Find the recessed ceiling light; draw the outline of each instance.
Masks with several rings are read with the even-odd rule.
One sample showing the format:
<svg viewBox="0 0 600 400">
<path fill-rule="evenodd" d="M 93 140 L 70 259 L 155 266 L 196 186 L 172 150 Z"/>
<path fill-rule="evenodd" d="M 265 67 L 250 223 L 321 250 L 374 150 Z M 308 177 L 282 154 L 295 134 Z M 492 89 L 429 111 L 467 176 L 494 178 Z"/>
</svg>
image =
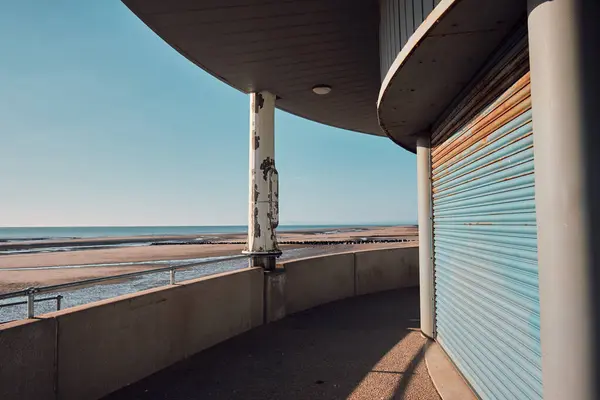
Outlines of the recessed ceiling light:
<svg viewBox="0 0 600 400">
<path fill-rule="evenodd" d="M 313 87 L 312 90 L 315 94 L 321 95 L 325 95 L 330 93 L 332 89 L 331 86 L 327 85 L 317 85 Z"/>
</svg>

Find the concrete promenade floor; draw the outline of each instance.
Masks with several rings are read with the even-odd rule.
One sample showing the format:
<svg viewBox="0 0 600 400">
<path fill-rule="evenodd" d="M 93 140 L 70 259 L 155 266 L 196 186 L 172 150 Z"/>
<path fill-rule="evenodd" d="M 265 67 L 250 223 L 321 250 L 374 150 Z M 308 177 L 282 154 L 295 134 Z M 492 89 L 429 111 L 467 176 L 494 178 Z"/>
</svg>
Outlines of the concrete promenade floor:
<svg viewBox="0 0 600 400">
<path fill-rule="evenodd" d="M 280 321 L 262 326 L 218 345 L 109 395 L 106 399 L 192 400 L 197 399 L 390 399 L 439 400 L 438 395 L 429 377 L 424 361 L 425 339 L 419 334 L 419 300 L 418 289 L 402 289 L 343 300 L 289 316 Z"/>
</svg>

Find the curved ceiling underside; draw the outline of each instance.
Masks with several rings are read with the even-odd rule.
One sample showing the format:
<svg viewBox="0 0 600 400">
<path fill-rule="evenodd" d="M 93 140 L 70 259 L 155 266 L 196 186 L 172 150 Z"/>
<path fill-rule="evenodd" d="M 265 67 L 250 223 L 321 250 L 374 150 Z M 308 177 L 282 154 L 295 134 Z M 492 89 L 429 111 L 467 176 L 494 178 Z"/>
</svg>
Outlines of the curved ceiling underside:
<svg viewBox="0 0 600 400">
<path fill-rule="evenodd" d="M 447 0 L 440 3 L 411 37 L 394 62 L 383 82 L 378 103 L 378 114 L 381 127 L 392 140 L 409 151 L 415 151 L 417 138 L 424 135 L 428 136 L 436 123 L 453 103 L 485 64 L 494 51 L 520 21 L 524 19 L 526 12 L 526 0 Z"/>
<path fill-rule="evenodd" d="M 296 115 L 329 125 L 355 131 L 384 136 L 378 124 L 376 104 L 380 86 L 378 35 L 379 12 L 377 0 L 201 0 L 123 0 L 124 4 L 165 41 L 191 61 L 214 76 L 245 93 L 267 90 L 278 96 L 277 107 Z M 310 90 L 317 84 L 332 85 L 332 93 L 319 97 Z"/>
</svg>

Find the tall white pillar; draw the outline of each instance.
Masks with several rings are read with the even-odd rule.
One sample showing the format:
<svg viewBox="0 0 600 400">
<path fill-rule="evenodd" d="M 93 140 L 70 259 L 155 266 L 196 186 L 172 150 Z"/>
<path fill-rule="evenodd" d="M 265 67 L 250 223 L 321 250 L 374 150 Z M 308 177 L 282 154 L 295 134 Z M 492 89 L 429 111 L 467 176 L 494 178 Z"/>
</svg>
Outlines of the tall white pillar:
<svg viewBox="0 0 600 400">
<path fill-rule="evenodd" d="M 538 231 L 539 285 L 540 298 L 543 393 L 545 400 L 590 400 L 600 398 L 598 375 L 600 358 L 598 351 L 600 298 L 599 286 L 600 226 L 600 162 L 598 153 L 600 143 L 599 54 L 599 0 L 528 0 L 528 19 L 531 74 L 537 221 Z"/>
<path fill-rule="evenodd" d="M 260 266 L 266 269 L 275 269 L 276 259 L 281 253 L 278 247 L 275 230 L 278 224 L 278 174 L 275 167 L 274 148 L 274 117 L 275 95 L 263 90 L 262 92 L 250 94 L 250 131 L 249 176 L 249 202 L 248 235 L 247 246 L 243 252 L 250 255 L 250 266 Z"/>
<path fill-rule="evenodd" d="M 419 270 L 420 292 L 420 318 L 421 330 L 423 334 L 430 338 L 434 338 L 435 326 L 434 293 L 433 258 L 433 223 L 431 173 L 431 163 L 430 142 L 429 138 L 419 138 L 417 141 L 417 181 L 419 248 Z"/>
</svg>

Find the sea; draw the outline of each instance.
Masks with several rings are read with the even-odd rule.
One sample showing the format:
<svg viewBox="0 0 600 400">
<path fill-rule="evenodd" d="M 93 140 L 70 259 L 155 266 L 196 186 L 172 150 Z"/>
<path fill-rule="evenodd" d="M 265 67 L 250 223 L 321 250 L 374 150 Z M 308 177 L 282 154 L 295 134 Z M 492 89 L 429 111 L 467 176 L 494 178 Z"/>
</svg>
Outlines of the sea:
<svg viewBox="0 0 600 400">
<path fill-rule="evenodd" d="M 45 293 L 36 298 L 54 299 L 58 295 L 63 296 L 61 305 L 63 309 L 81 305 L 122 295 L 136 292 L 169 284 L 170 277 L 168 272 L 158 272 L 105 282 L 101 284 L 67 288 Z M 244 258 L 231 260 L 229 256 L 209 257 L 179 260 L 162 260 L 142 262 L 124 262 L 97 264 L 51 266 L 42 266 L 27 268 L 33 272 L 37 270 L 60 269 L 110 268 L 131 265 L 153 267 L 180 266 L 191 263 L 213 261 L 209 263 L 178 270 L 176 274 L 176 281 L 180 282 L 205 276 L 242 269 L 248 267 L 248 260 Z M 0 324 L 15 320 L 26 318 L 27 313 L 26 300 L 25 296 L 0 299 Z M 278 261 L 283 261 L 351 250 L 351 245 L 340 245 L 333 248 L 329 246 L 321 246 L 289 249 L 285 249 Z M 56 300 L 35 302 L 35 315 L 56 311 Z M 4 271 L 25 270 L 2 268 L 0 272 L 0 283 Z"/>
<path fill-rule="evenodd" d="M 246 233 L 247 225 L 221 225 L 219 226 L 93 226 L 71 227 L 0 227 L 0 241 L 29 240 L 83 238 L 125 237 L 138 236 L 200 235 L 217 234 Z M 278 227 L 278 231 L 325 230 L 334 230 L 349 229 L 359 227 L 391 226 L 400 224 L 355 224 L 351 225 L 283 225 Z"/>
<path fill-rule="evenodd" d="M 10 247 L 12 241 L 72 238 L 126 237 L 131 236 L 206 235 L 210 234 L 247 233 L 247 225 L 236 226 L 146 226 L 130 227 L 118 226 L 96 227 L 26 227 L 0 228 L 0 244 Z M 36 316 L 56 309 L 55 295 L 62 296 L 62 308 L 68 308 L 129 293 L 169 284 L 169 272 L 158 272 L 107 282 L 100 285 L 87 285 L 79 287 L 59 289 L 39 297 L 48 300 L 35 303 Z M 186 264 L 202 262 L 204 264 L 183 269 L 176 271 L 177 281 L 193 279 L 203 276 L 246 268 L 249 262 L 244 258 L 231 259 L 226 257 L 212 257 L 125 262 L 112 262 L 97 264 L 42 265 L 16 268 L 1 268 L 0 272 L 19 271 L 56 270 L 123 267 L 131 265 L 153 267 L 182 266 Z M 122 244 L 104 246 L 76 246 L 62 245 L 54 247 L 43 247 L 32 243 L 30 248 L 0 251 L 0 267 L 2 262 L 2 255 L 36 253 L 47 253 L 103 247 L 130 246 L 144 246 L 152 244 L 150 240 L 144 243 Z M 334 246 L 313 246 L 288 249 L 284 249 L 279 261 L 347 251 L 351 250 L 352 246 L 343 244 Z M 364 228 L 415 224 L 353 224 L 351 225 L 282 225 L 277 230 L 286 231 L 319 230 L 330 232 L 359 230 Z M 25 296 L 0 299 L 0 324 L 26 317 Z"/>
</svg>

